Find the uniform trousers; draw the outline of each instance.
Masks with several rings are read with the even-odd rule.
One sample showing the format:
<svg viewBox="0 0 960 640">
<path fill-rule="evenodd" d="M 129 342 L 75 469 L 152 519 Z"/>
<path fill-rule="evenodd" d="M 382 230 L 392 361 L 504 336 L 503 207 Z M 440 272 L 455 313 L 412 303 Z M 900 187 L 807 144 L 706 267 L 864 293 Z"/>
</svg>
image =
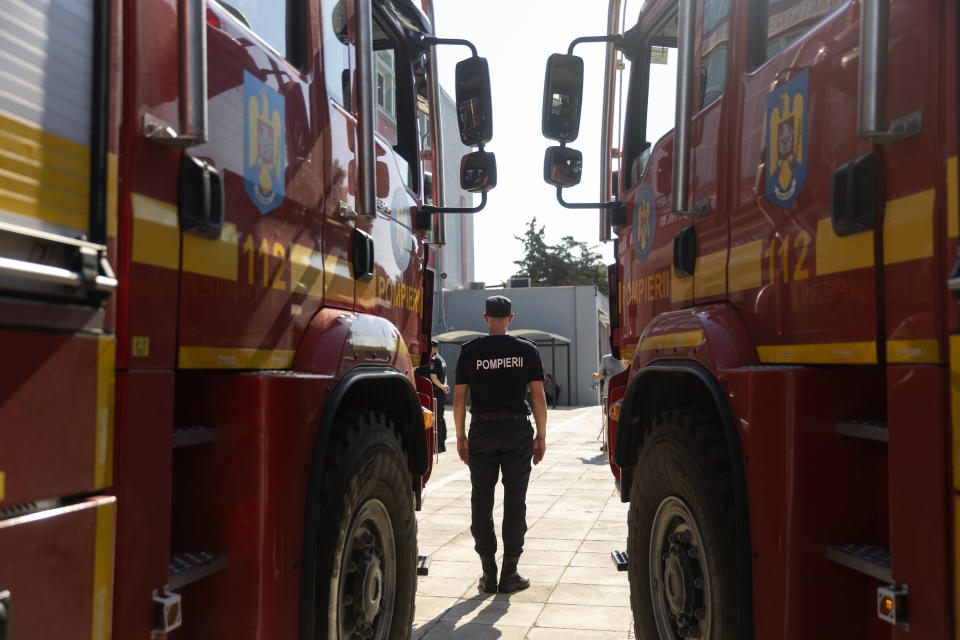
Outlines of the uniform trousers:
<svg viewBox="0 0 960 640">
<path fill-rule="evenodd" d="M 526 529 L 526 495 L 531 469 L 534 430 L 527 420 L 517 419 L 472 423 L 468 434 L 469 464 L 472 485 L 471 504 L 471 532 L 475 541 L 475 549 L 479 555 L 496 555 L 497 545 L 493 516 L 495 486 L 501 471 L 504 491 L 502 532 L 504 555 L 508 557 L 519 557 L 522 552 Z"/>
<path fill-rule="evenodd" d="M 447 432 L 444 414 L 446 398 L 446 394 L 434 395 L 437 405 L 437 424 L 438 446 L 439 451 L 445 451 L 445 441 L 447 437 Z"/>
</svg>

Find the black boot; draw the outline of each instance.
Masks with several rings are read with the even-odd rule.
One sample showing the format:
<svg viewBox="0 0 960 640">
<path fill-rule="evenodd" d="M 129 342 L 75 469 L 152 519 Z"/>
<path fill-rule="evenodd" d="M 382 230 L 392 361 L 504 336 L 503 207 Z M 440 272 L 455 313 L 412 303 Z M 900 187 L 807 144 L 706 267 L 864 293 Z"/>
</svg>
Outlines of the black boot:
<svg viewBox="0 0 960 640">
<path fill-rule="evenodd" d="M 497 589 L 497 575 L 498 569 L 494 555 L 487 555 L 485 556 L 480 556 L 481 560 L 483 574 L 480 576 L 478 584 L 480 592 L 492 593 L 496 593 Z"/>
<path fill-rule="evenodd" d="M 530 586 L 530 582 L 528 578 L 521 576 L 517 571 L 517 565 L 520 557 L 505 557 L 503 559 L 503 569 L 500 580 L 498 589 L 500 593 L 510 593 L 526 589 Z"/>
</svg>

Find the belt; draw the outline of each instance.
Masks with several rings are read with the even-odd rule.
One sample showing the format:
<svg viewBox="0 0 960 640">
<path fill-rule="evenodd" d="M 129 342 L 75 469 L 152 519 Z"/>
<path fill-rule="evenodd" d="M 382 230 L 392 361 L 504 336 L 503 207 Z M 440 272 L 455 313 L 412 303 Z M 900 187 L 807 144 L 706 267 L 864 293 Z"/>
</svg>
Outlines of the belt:
<svg viewBox="0 0 960 640">
<path fill-rule="evenodd" d="M 526 414 L 495 412 L 488 412 L 484 413 L 471 414 L 471 424 L 482 422 L 487 422 L 501 420 L 528 420 L 528 415 Z"/>
</svg>

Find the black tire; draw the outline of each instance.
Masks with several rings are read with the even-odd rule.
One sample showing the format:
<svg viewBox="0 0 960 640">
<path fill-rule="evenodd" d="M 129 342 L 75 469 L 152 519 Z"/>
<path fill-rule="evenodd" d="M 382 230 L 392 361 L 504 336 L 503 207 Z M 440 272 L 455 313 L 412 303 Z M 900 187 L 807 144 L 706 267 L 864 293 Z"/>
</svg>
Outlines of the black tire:
<svg viewBox="0 0 960 640">
<path fill-rule="evenodd" d="M 334 425 L 326 455 L 321 495 L 321 519 L 318 543 L 317 599 L 318 639 L 333 640 L 407 640 L 411 633 L 416 593 L 417 541 L 411 476 L 397 434 L 385 414 L 370 412 L 348 412 L 338 418 Z"/>
<path fill-rule="evenodd" d="M 629 581 L 636 636 L 645 640 L 678 640 L 689 636 L 709 640 L 731 640 L 739 638 L 738 599 L 752 594 L 739 593 L 736 556 L 736 533 L 733 497 L 727 453 L 721 426 L 707 414 L 690 409 L 660 413 L 648 429 L 634 470 L 628 520 Z"/>
</svg>

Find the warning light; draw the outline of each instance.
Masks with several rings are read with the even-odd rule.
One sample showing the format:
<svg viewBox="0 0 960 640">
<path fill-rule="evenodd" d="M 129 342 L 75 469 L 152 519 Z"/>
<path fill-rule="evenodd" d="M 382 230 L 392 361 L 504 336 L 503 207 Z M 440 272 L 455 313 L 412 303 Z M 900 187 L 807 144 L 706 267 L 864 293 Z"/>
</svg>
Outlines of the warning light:
<svg viewBox="0 0 960 640">
<path fill-rule="evenodd" d="M 888 596 L 883 596 L 880 598 L 879 609 L 879 614 L 883 617 L 888 617 L 893 615 L 895 607 L 894 599 Z"/>
<path fill-rule="evenodd" d="M 622 401 L 617 401 L 610 406 L 608 413 L 610 419 L 618 422 L 620 416 L 622 405 Z"/>
<path fill-rule="evenodd" d="M 887 587 L 879 587 L 877 591 L 877 613 L 879 618 L 893 625 L 907 627 L 907 586 L 903 585 L 898 589 L 894 583 Z"/>
<path fill-rule="evenodd" d="M 422 410 L 424 422 L 425 429 L 431 428 L 434 424 L 434 414 L 431 410 L 424 408 Z"/>
</svg>

